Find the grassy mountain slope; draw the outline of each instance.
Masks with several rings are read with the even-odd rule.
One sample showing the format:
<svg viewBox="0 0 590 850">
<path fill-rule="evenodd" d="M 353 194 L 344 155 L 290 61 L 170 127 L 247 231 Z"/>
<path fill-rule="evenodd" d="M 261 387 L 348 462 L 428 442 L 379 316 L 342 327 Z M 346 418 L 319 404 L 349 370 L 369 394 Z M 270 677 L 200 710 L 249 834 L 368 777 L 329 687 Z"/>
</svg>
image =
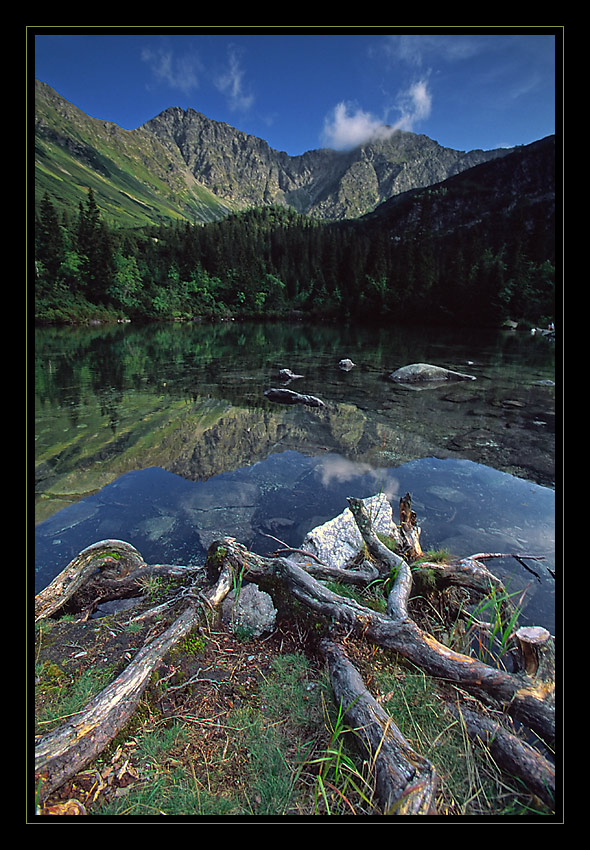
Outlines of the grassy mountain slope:
<svg viewBox="0 0 590 850">
<path fill-rule="evenodd" d="M 72 211 L 86 198 L 87 188 L 92 188 L 106 220 L 118 225 L 133 227 L 175 219 L 210 221 L 221 217 L 232 209 L 232 205 L 219 199 L 197 182 L 179 155 L 175 156 L 150 133 L 142 129 L 126 131 L 111 123 L 89 117 L 55 93 L 51 88 L 37 81 L 35 91 L 35 196 L 37 204 L 45 192 L 61 206 Z"/>
</svg>

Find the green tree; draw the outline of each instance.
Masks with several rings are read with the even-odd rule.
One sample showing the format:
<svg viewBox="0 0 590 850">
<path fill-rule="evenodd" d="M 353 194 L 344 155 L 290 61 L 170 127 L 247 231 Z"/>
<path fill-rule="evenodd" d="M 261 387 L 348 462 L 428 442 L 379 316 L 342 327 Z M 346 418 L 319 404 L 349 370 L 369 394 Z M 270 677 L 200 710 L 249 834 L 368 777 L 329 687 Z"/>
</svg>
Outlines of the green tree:
<svg viewBox="0 0 590 850">
<path fill-rule="evenodd" d="M 119 250 L 114 254 L 114 271 L 112 281 L 107 287 L 106 294 L 117 305 L 127 310 L 134 310 L 138 308 L 143 286 L 141 276 L 136 258 L 132 256 L 123 256 Z"/>
<path fill-rule="evenodd" d="M 60 266 L 65 259 L 65 246 L 63 230 L 59 222 L 57 214 L 46 192 L 40 204 L 40 211 L 36 229 L 37 257 L 43 265 L 49 282 L 56 283 Z"/>
<path fill-rule="evenodd" d="M 80 271 L 82 284 L 86 297 L 94 303 L 100 303 L 105 300 L 107 290 L 112 281 L 114 270 L 114 255 L 111 236 L 107 228 L 102 222 L 99 209 L 91 187 L 88 191 L 86 205 L 80 203 L 77 231 L 77 252 L 81 259 Z"/>
</svg>

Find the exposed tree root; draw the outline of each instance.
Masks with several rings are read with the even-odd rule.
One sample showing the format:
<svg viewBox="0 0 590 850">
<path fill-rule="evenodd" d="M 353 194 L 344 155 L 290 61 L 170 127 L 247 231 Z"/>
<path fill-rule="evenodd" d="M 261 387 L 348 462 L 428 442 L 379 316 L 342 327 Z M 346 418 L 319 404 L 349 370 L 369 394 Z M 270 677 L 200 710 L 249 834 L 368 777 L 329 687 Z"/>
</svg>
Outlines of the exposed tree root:
<svg viewBox="0 0 590 850">
<path fill-rule="evenodd" d="M 78 595 L 84 617 L 102 599 L 134 594 L 145 575 L 172 574 L 184 576 L 185 586 L 176 597 L 183 610 L 167 630 L 138 652 L 127 668 L 74 718 L 39 740 L 36 747 L 36 780 L 41 801 L 99 754 L 130 719 L 154 669 L 168 650 L 198 623 L 201 601 L 216 609 L 233 585 L 247 579 L 300 604 L 322 621 L 399 654 L 430 675 L 460 687 L 496 712 L 497 721 L 462 706 L 457 709 L 469 735 L 485 743 L 500 766 L 521 777 L 548 806 L 555 794 L 555 770 L 549 761 L 508 731 L 498 721 L 503 714 L 529 727 L 550 745 L 554 737 L 554 645 L 546 630 L 521 630 L 519 641 L 521 669 L 509 673 L 446 647 L 414 622 L 407 609 L 413 582 L 410 561 L 423 554 L 409 494 L 400 501 L 401 554 L 390 551 L 376 536 L 363 500 L 349 498 L 349 505 L 369 556 L 360 569 L 332 568 L 294 550 L 286 557 L 265 557 L 252 553 L 231 537 L 211 545 L 206 563 L 209 588 L 203 595 L 192 582 L 192 570 L 180 567 L 148 567 L 134 548 L 121 541 L 103 541 L 85 550 L 36 598 L 35 619 L 51 616 Z M 436 780 L 435 767 L 412 749 L 394 723 L 365 688 L 362 679 L 334 638 L 334 629 L 319 644 L 328 665 L 335 694 L 365 753 L 374 761 L 377 781 L 376 792 L 382 812 L 401 815 L 433 813 Z M 458 584 L 484 594 L 502 589 L 500 581 L 475 557 L 450 564 L 419 563 L 417 571 L 429 570 L 439 585 Z M 347 581 L 352 578 L 357 584 L 386 579 L 392 583 L 384 614 L 328 589 L 321 580 Z"/>
</svg>

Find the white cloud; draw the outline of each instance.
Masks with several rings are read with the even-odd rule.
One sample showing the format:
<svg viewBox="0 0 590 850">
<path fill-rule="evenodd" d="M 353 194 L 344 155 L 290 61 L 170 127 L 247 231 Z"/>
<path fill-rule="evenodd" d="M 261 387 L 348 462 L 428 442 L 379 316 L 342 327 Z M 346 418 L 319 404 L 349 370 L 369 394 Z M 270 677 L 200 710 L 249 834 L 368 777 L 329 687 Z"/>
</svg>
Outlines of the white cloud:
<svg viewBox="0 0 590 850">
<path fill-rule="evenodd" d="M 422 67 L 425 62 L 453 62 L 463 60 L 478 54 L 488 43 L 485 37 L 468 34 L 442 34 L 430 33 L 421 34 L 390 35 L 385 38 L 383 45 L 387 56 L 395 62 L 401 62 L 414 67 Z"/>
<path fill-rule="evenodd" d="M 432 104 L 432 97 L 428 89 L 426 81 L 422 80 L 409 85 L 409 88 L 398 96 L 398 108 L 402 115 L 395 124 L 395 129 L 400 129 L 413 131 L 416 124 L 428 118 L 431 112 Z"/>
<path fill-rule="evenodd" d="M 194 55 L 186 55 L 176 58 L 170 50 L 159 49 L 155 51 L 145 47 L 141 53 L 141 59 L 149 65 L 153 74 L 157 79 L 166 83 L 173 89 L 178 89 L 187 95 L 199 86 L 197 73 L 200 69 L 198 58 Z"/>
<path fill-rule="evenodd" d="M 240 111 L 247 111 L 252 105 L 254 101 L 254 97 L 252 93 L 245 90 L 244 83 L 244 72 L 240 65 L 239 57 L 236 49 L 231 45 L 228 50 L 229 65 L 226 71 L 217 76 L 214 82 L 217 89 L 221 92 L 226 95 L 229 107 L 233 110 Z"/>
<path fill-rule="evenodd" d="M 330 456 L 322 460 L 316 469 L 324 488 L 349 482 L 353 484 L 356 479 L 362 478 L 367 479 L 371 477 L 374 481 L 373 485 L 375 493 L 383 493 L 389 501 L 399 498 L 401 491 L 399 481 L 389 470 L 377 469 L 367 463 L 355 461 L 351 461 L 339 456 Z"/>
<path fill-rule="evenodd" d="M 387 130 L 384 126 L 382 121 L 369 113 L 357 108 L 354 112 L 353 107 L 349 104 L 342 102 L 335 107 L 330 115 L 325 120 L 322 139 L 326 145 L 339 150 L 355 147 L 363 143 L 374 139 Z"/>
<path fill-rule="evenodd" d="M 432 106 L 432 98 L 425 79 L 411 84 L 408 89 L 398 95 L 396 110 L 400 115 L 393 125 L 388 125 L 381 118 L 344 102 L 339 103 L 325 119 L 322 137 L 322 141 L 326 146 L 339 150 L 350 149 L 366 143 L 386 138 L 396 130 L 414 131 L 417 124 L 429 117 Z"/>
</svg>

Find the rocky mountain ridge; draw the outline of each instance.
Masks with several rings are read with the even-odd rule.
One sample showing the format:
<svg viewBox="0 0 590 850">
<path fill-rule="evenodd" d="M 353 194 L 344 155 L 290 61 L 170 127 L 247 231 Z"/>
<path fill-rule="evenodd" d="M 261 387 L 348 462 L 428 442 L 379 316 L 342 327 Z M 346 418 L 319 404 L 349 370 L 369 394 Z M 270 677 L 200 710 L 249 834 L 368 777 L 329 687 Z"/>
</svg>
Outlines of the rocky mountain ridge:
<svg viewBox="0 0 590 850">
<path fill-rule="evenodd" d="M 446 148 L 424 135 L 394 130 L 389 137 L 344 152 L 327 149 L 312 150 L 296 157 L 271 148 L 266 141 L 211 119 L 193 110 L 170 107 L 135 130 L 123 130 L 113 123 L 89 117 L 42 82 L 35 81 L 35 154 L 37 199 L 46 191 L 52 198 L 66 206 L 76 205 L 91 185 L 102 210 L 121 223 L 132 225 L 182 217 L 190 221 L 206 221 L 221 218 L 231 211 L 273 204 L 285 205 L 322 220 L 353 219 L 372 211 L 385 201 L 407 191 L 435 184 L 474 166 L 509 154 L 509 149 L 463 152 Z"/>
</svg>

